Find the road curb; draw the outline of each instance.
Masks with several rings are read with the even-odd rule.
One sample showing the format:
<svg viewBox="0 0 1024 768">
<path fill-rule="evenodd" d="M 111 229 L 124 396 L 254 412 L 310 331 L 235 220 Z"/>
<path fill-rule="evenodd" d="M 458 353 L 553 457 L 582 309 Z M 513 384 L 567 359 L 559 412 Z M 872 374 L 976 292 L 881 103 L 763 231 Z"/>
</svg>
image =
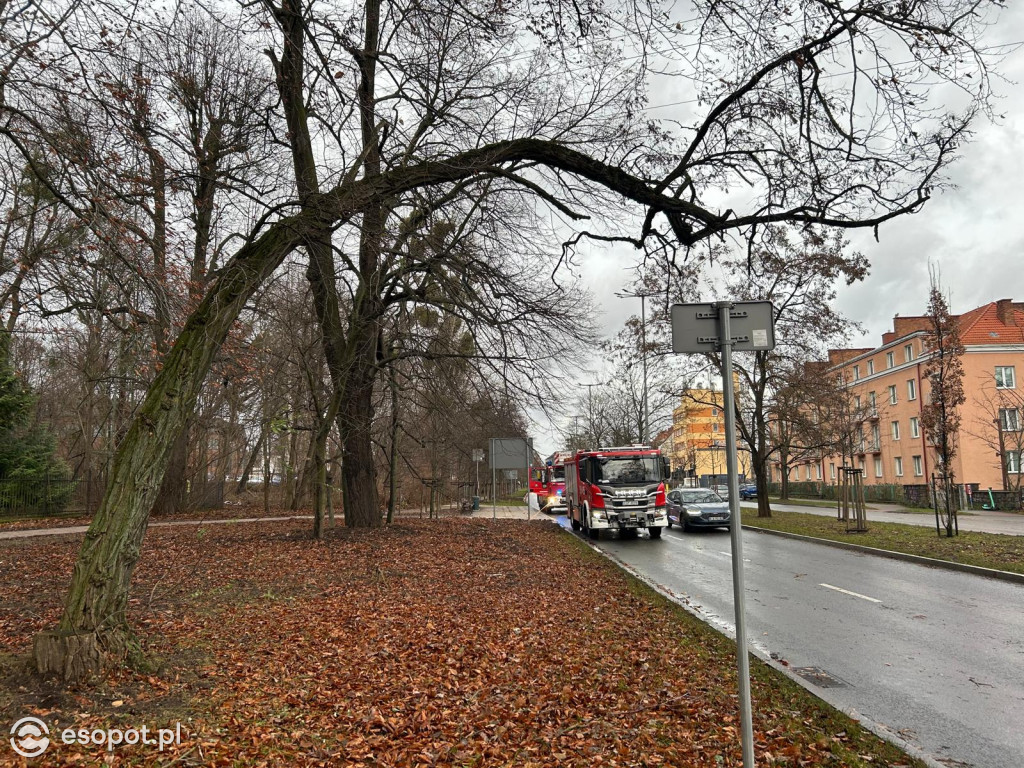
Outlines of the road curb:
<svg viewBox="0 0 1024 768">
<path fill-rule="evenodd" d="M 929 768 L 948 768 L 947 764 L 928 753 L 884 724 L 864 715 L 855 709 L 836 705 L 826 699 L 819 688 L 795 673 L 791 667 L 783 664 L 771 656 L 770 650 L 761 646 L 754 639 L 748 638 L 747 651 L 766 665 L 795 683 L 827 706 L 846 715 L 868 731 L 901 749 L 909 756 L 922 762 Z M 725 637 L 735 641 L 735 630 L 729 622 L 716 621 L 692 604 L 688 593 L 678 593 L 653 580 L 598 545 L 561 525 L 557 525 L 560 529 L 649 589 L 683 609 L 687 613 Z M 826 541 L 789 533 L 792 537 L 813 541 Z"/>
<path fill-rule="evenodd" d="M 836 541 L 748 525 L 742 525 L 742 529 L 771 535 L 825 545 L 856 552 L 895 559 L 931 567 L 957 571 L 1024 585 L 1024 574 L 1010 572 L 904 553 L 845 542 Z"/>
</svg>

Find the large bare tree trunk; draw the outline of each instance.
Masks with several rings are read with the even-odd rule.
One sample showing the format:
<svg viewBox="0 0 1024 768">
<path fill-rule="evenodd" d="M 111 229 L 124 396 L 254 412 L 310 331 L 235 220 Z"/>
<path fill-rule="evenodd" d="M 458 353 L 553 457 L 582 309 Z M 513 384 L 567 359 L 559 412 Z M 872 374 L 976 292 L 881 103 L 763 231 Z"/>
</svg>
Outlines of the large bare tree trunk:
<svg viewBox="0 0 1024 768">
<path fill-rule="evenodd" d="M 171 450 L 193 411 L 211 362 L 248 299 L 299 242 L 302 230 L 295 218 L 271 229 L 255 242 L 243 248 L 218 278 L 186 324 L 168 355 L 117 451 L 103 499 L 86 536 L 75 567 L 58 629 L 37 634 L 34 651 L 37 668 L 42 673 L 57 673 L 70 682 L 99 671 L 105 660 L 121 661 L 136 647 L 126 616 L 130 581 L 139 555 L 150 512 L 168 464 Z"/>
<path fill-rule="evenodd" d="M 377 350 L 382 309 L 380 295 L 380 249 L 386 215 L 380 201 L 369 199 L 363 207 L 359 256 L 359 285 L 346 336 L 342 326 L 329 227 L 310 235 L 304 244 L 310 256 L 307 275 L 312 288 L 314 304 L 323 335 L 324 351 L 335 394 L 343 403 L 337 418 L 343 449 L 342 479 L 345 521 L 350 528 L 382 525 L 372 451 L 373 388 L 377 369 Z M 276 63 L 278 85 L 288 124 L 298 195 L 304 206 L 317 205 L 320 193 L 315 160 L 308 128 L 303 88 L 305 25 L 302 12 L 303 0 L 285 0 L 277 16 L 285 38 L 281 61 Z M 366 2 L 364 48 L 356 54 L 361 74 L 358 92 L 363 148 L 363 179 L 370 180 L 380 177 L 381 163 L 374 117 L 376 53 L 378 47 L 380 0 Z"/>
</svg>

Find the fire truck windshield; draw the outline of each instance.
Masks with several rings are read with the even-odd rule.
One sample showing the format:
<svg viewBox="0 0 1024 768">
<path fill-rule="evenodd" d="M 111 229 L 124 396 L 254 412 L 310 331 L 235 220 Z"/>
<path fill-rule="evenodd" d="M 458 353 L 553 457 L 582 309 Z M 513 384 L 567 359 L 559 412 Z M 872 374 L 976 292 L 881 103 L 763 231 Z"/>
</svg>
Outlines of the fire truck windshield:
<svg viewBox="0 0 1024 768">
<path fill-rule="evenodd" d="M 554 481 L 559 482 L 564 481 L 565 477 L 565 473 L 564 466 L 553 466 L 552 469 L 552 474 Z"/>
<path fill-rule="evenodd" d="M 652 456 L 633 456 L 631 457 L 606 457 L 596 458 L 595 464 L 596 472 L 595 482 L 612 485 L 641 484 L 661 482 L 661 469 L 658 457 Z"/>
</svg>

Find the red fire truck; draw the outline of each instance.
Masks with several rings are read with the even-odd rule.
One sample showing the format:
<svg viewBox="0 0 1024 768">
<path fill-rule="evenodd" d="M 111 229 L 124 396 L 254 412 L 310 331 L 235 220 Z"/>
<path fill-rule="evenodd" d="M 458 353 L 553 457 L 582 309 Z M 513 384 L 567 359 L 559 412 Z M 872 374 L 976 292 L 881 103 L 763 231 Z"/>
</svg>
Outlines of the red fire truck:
<svg viewBox="0 0 1024 768">
<path fill-rule="evenodd" d="M 545 466 L 532 468 L 530 478 L 530 491 L 537 493 L 541 511 L 550 514 L 561 514 L 566 512 L 566 506 L 564 501 L 565 485 L 564 462 L 569 454 L 556 452 L 546 460 Z"/>
<path fill-rule="evenodd" d="M 567 510 L 565 499 L 565 460 L 571 456 L 565 453 L 556 452 L 546 460 L 544 493 L 540 495 L 540 503 L 542 511 L 549 514 L 564 514 Z"/>
<path fill-rule="evenodd" d="M 582 530 L 591 538 L 598 538 L 600 530 L 617 530 L 623 538 L 635 538 L 639 528 L 647 528 L 651 538 L 660 538 L 663 527 L 667 526 L 666 496 L 667 462 L 658 450 L 644 444 L 579 451 L 565 460 L 565 493 L 568 517 L 574 530 Z"/>
</svg>

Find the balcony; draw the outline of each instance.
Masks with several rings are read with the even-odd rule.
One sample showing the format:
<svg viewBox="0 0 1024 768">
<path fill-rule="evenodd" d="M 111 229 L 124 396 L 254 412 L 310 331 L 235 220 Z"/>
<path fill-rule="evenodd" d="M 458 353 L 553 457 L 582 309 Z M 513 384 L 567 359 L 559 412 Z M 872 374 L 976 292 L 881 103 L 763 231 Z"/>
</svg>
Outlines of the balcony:
<svg viewBox="0 0 1024 768">
<path fill-rule="evenodd" d="M 870 406 L 862 408 L 857 415 L 856 421 L 861 423 L 869 421 L 876 421 L 880 418 L 876 406 Z"/>
</svg>

